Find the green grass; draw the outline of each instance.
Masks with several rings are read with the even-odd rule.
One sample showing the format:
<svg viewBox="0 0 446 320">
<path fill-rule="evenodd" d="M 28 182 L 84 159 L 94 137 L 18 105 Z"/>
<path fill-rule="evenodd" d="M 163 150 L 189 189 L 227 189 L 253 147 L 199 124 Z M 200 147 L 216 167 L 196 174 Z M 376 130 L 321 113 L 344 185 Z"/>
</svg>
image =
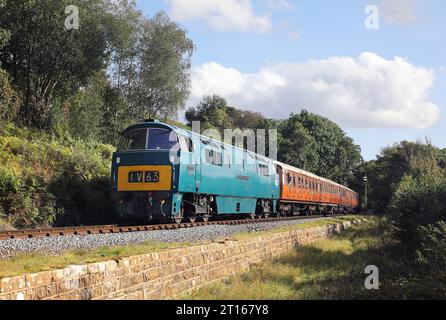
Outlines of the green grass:
<svg viewBox="0 0 446 320">
<path fill-rule="evenodd" d="M 0 278 L 5 277 L 50 270 L 63 268 L 69 265 L 78 264 L 84 264 L 123 258 L 135 255 L 143 254 L 187 246 L 191 244 L 185 243 L 158 243 L 149 242 L 139 245 L 133 245 L 117 247 L 107 247 L 90 250 L 80 250 L 70 251 L 57 255 L 27 254 L 19 255 L 6 259 L 0 260 Z"/>
<path fill-rule="evenodd" d="M 80 250 L 64 252 L 58 255 L 26 254 L 19 255 L 6 259 L 0 260 L 0 277 L 11 276 L 54 269 L 63 268 L 71 264 L 80 264 L 98 262 L 126 257 L 169 249 L 200 244 L 198 242 L 192 243 L 158 243 L 148 242 L 144 244 L 105 248 L 101 248 L 92 250 Z M 322 221 L 310 222 L 289 226 L 283 227 L 261 232 L 236 234 L 228 238 L 237 239 L 256 236 L 264 234 L 311 227 L 324 225 L 339 222 L 348 219 L 358 218 L 358 216 L 352 216 L 343 218 L 334 218 Z"/>
<path fill-rule="evenodd" d="M 224 281 L 220 281 L 189 294 L 179 297 L 186 299 L 213 299 L 218 300 L 241 299 L 283 299 L 287 300 L 312 299 L 446 299 L 446 274 L 439 274 L 434 276 L 426 274 L 412 266 L 405 264 L 399 257 L 399 246 L 397 242 L 381 239 L 377 220 L 374 219 L 365 224 L 354 227 L 335 237 L 307 246 L 299 247 L 280 258 L 273 261 L 260 264 L 254 267 L 248 272 Z M 364 281 L 366 277 L 364 270 L 367 265 L 377 265 L 380 272 L 380 289 L 371 291 L 364 288 Z"/>
</svg>

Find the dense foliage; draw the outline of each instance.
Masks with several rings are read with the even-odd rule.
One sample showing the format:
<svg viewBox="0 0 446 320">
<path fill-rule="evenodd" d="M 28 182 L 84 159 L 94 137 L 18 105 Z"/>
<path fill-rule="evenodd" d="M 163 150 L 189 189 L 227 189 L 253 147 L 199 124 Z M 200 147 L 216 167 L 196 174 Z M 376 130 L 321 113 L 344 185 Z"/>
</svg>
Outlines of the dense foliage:
<svg viewBox="0 0 446 320">
<path fill-rule="evenodd" d="M 164 13 L 158 13 L 152 18 L 145 18 L 137 8 L 135 0 L 41 0 L 0 0 L 0 66 L 8 72 L 8 77 L 1 70 L 0 79 L 2 85 L 0 121 L 14 121 L 18 124 L 53 131 L 58 128 L 69 131 L 74 137 L 91 138 L 108 143 L 116 143 L 119 132 L 129 124 L 148 117 L 176 117 L 188 96 L 190 84 L 189 76 L 194 45 L 185 32 Z M 69 5 L 75 5 L 79 10 L 79 28 L 66 30 L 65 23 L 67 16 L 64 9 Z M 9 80 L 22 101 L 18 104 L 17 117 L 13 118 L 14 110 L 10 100 L 18 100 L 10 95 L 8 86 L 2 86 Z"/>
<path fill-rule="evenodd" d="M 300 114 L 292 115 L 280 125 L 279 146 L 279 160 L 343 184 L 348 184 L 353 177 L 353 174 L 360 164 L 362 160 L 360 147 L 353 142 L 339 126 L 326 118 L 304 111 L 303 110 Z"/>
<path fill-rule="evenodd" d="M 444 269 L 446 260 L 446 231 L 444 227 L 446 219 L 446 187 L 445 150 L 438 149 L 428 142 L 413 142 L 403 141 L 392 146 L 384 148 L 377 159 L 363 164 L 356 173 L 356 186 L 363 185 L 362 180 L 363 175 L 367 173 L 369 180 L 368 208 L 383 215 L 384 227 L 383 231 L 390 234 L 392 238 L 400 241 L 402 249 L 401 256 L 408 263 L 413 263 L 422 267 L 428 272 L 432 272 Z"/>
<path fill-rule="evenodd" d="M 114 208 L 110 196 L 110 183 L 109 179 L 111 158 L 113 147 L 93 141 L 84 141 L 72 138 L 66 134 L 46 134 L 39 131 L 18 128 L 10 123 L 1 130 L 0 139 L 0 225 L 30 227 L 54 224 L 59 225 L 102 222 L 113 221 Z"/>
</svg>

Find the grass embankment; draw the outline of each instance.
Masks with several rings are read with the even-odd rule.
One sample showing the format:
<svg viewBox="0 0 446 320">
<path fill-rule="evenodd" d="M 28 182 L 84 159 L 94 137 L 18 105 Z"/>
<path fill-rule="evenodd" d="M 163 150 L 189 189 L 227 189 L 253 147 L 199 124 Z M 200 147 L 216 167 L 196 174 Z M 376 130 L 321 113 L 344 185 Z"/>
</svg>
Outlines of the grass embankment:
<svg viewBox="0 0 446 320">
<path fill-rule="evenodd" d="M 298 247 L 281 258 L 255 266 L 248 272 L 224 281 L 220 281 L 187 295 L 180 297 L 187 299 L 215 299 L 219 300 L 238 299 L 392 299 L 446 299 L 446 274 L 430 275 L 419 269 L 403 262 L 401 258 L 400 244 L 394 241 L 382 238 L 378 219 L 373 219 L 366 223 L 352 228 L 335 237 L 308 246 Z M 367 265 L 375 265 L 379 268 L 380 276 L 380 290 L 365 290 L 364 281 L 367 276 L 364 271 Z"/>
<path fill-rule="evenodd" d="M 10 276 L 56 269 L 63 268 L 71 264 L 80 264 L 91 263 L 122 258 L 126 257 L 169 249 L 195 245 L 199 244 L 199 242 L 189 243 L 158 243 L 148 242 L 143 244 L 106 248 L 101 248 L 89 250 L 78 250 L 63 252 L 58 255 L 53 255 L 37 253 L 33 254 L 22 254 L 6 259 L 0 260 L 0 278 Z M 322 221 L 308 222 L 260 232 L 236 234 L 230 237 L 226 237 L 226 239 L 238 239 L 270 233 L 320 226 L 358 218 L 357 216 L 349 216 L 351 217 L 333 218 Z"/>
</svg>

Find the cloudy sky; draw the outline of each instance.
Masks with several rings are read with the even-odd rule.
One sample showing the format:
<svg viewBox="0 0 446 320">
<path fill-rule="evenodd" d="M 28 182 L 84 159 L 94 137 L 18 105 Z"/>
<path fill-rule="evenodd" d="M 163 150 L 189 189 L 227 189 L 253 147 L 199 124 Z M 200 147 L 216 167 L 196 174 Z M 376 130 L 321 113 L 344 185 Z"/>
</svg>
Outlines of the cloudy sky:
<svg viewBox="0 0 446 320">
<path fill-rule="evenodd" d="M 436 145 L 446 148 L 446 122 L 443 115 L 446 111 L 446 60 L 445 21 L 446 0 L 345 0 L 341 1 L 323 0 L 138 0 L 138 5 L 148 17 L 162 9 L 187 30 L 198 48 L 193 57 L 192 92 L 187 105 L 193 106 L 205 95 L 217 93 L 226 98 L 231 105 L 259 112 L 271 118 L 284 118 L 303 109 L 325 116 L 338 123 L 362 147 L 364 159 L 374 159 L 382 147 L 404 139 L 412 140 L 429 138 Z M 373 29 L 367 28 L 372 23 Z"/>
</svg>

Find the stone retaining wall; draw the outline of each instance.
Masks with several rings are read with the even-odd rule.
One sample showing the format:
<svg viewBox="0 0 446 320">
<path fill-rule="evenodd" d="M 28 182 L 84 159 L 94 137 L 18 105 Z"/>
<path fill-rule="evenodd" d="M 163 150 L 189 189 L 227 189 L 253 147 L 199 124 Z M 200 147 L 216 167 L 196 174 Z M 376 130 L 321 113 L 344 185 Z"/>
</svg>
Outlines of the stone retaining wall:
<svg viewBox="0 0 446 320">
<path fill-rule="evenodd" d="M 277 257 L 289 250 L 296 245 L 305 245 L 330 236 L 352 226 L 351 221 L 342 223 L 283 232 L 273 233 L 249 237 L 236 241 L 226 241 L 186 247 L 141 255 L 120 259 L 82 265 L 73 265 L 62 269 L 0 279 L 0 300 L 21 299 L 152 299 L 168 298 L 197 288 L 246 270 L 253 264 L 269 259 Z M 353 223 L 360 223 L 359 219 Z"/>
</svg>

